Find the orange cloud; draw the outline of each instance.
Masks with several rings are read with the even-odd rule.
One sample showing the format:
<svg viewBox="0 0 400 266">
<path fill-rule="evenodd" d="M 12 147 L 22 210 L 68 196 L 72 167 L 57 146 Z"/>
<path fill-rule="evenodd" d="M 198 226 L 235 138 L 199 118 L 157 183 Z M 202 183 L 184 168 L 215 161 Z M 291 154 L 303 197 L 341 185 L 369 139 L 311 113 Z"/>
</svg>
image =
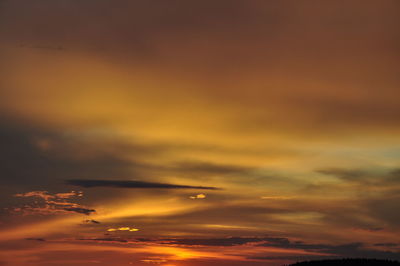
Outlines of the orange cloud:
<svg viewBox="0 0 400 266">
<path fill-rule="evenodd" d="M 206 198 L 206 195 L 204 194 L 198 194 L 196 195 L 188 197 L 191 199 L 202 199 Z"/>
<path fill-rule="evenodd" d="M 77 192 L 73 191 L 65 193 L 57 193 L 53 195 L 45 191 L 31 191 L 31 192 L 15 194 L 14 197 L 21 197 L 28 198 L 32 197 L 41 199 L 42 202 L 35 201 L 22 207 L 13 208 L 12 210 L 17 213 L 21 213 L 25 215 L 41 214 L 42 215 L 70 213 L 73 212 L 88 215 L 95 212 L 95 210 L 83 206 L 77 203 L 67 201 L 65 200 L 74 197 L 82 197 L 83 195 L 82 191 Z"/>
<path fill-rule="evenodd" d="M 125 231 L 134 232 L 138 231 L 140 230 L 136 228 L 126 227 L 120 227 L 118 228 L 110 228 L 106 230 L 109 232 L 121 231 Z"/>
</svg>

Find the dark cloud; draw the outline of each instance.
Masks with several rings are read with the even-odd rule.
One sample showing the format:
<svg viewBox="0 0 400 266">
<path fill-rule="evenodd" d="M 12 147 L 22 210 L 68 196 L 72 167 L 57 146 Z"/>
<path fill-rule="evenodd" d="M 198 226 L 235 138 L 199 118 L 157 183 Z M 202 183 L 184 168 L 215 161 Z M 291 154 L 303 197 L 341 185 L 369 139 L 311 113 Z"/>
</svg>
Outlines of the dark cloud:
<svg viewBox="0 0 400 266">
<path fill-rule="evenodd" d="M 368 212 L 370 216 L 380 220 L 385 223 L 395 228 L 400 228 L 399 220 L 400 222 L 400 214 L 397 210 L 400 205 L 400 197 L 399 190 L 396 190 L 392 193 L 386 193 L 380 196 L 373 196 L 362 200 L 362 204 Z"/>
<path fill-rule="evenodd" d="M 185 239 L 181 238 L 175 239 L 161 239 L 160 241 L 165 243 L 192 246 L 229 246 L 242 245 L 247 243 L 264 241 L 263 240 L 262 238 L 256 238 L 236 237 L 231 237 L 227 238 L 223 238 L 193 239 Z"/>
<path fill-rule="evenodd" d="M 82 179 L 96 180 L 100 177 L 111 176 L 117 176 L 128 180 L 132 174 L 141 177 L 149 176 L 157 178 L 165 174 L 171 174 L 185 176 L 195 176 L 220 175 L 236 173 L 242 173 L 250 169 L 245 167 L 230 165 L 222 165 L 205 162 L 188 161 L 173 163 L 169 165 L 159 165 L 140 162 L 143 158 L 154 157 L 169 152 L 194 147 L 169 143 L 151 144 L 127 144 L 110 137 L 104 137 L 100 143 L 90 138 L 90 133 L 74 134 L 70 132 L 64 132 L 33 126 L 32 124 L 13 121 L 9 118 L 0 117 L 0 159 L 2 163 L 0 169 L 2 176 L 0 180 L 1 184 L 9 186 L 8 191 L 12 193 L 17 193 L 22 190 L 40 190 L 47 189 L 62 190 L 63 180 L 68 180 L 78 176 Z M 129 186 L 151 187 L 144 181 L 139 181 L 135 184 L 129 183 L 118 185 L 122 187 Z M 176 185 L 158 184 L 154 186 L 165 188 L 172 188 Z M 132 161 L 122 158 L 125 153 L 133 157 Z M 81 147 L 85 147 L 85 155 L 76 157 L 77 153 L 81 154 Z M 191 186 L 182 186 L 183 189 Z"/>
<path fill-rule="evenodd" d="M 219 245 L 223 246 L 236 245 L 240 245 L 253 242 L 264 242 L 256 245 L 258 246 L 275 247 L 290 249 L 299 249 L 319 252 L 331 254 L 331 256 L 338 257 L 353 257 L 374 258 L 400 260 L 400 252 L 380 251 L 366 248 L 362 243 L 353 243 L 340 245 L 318 244 L 310 244 L 299 241 L 291 241 L 286 238 L 265 237 L 263 238 L 245 238 L 235 237 L 237 238 L 215 239 L 209 239 L 209 242 L 205 239 L 199 240 L 181 240 L 180 243 L 186 243 L 186 245 Z M 289 256 L 285 259 L 291 259 Z M 317 258 L 316 255 L 313 259 Z"/>
<path fill-rule="evenodd" d="M 367 228 L 364 230 L 372 232 L 382 231 L 385 229 L 382 227 L 373 227 L 371 228 Z"/>
<path fill-rule="evenodd" d="M 400 245 L 400 244 L 396 243 L 378 243 L 374 244 L 374 246 L 383 247 L 396 247 Z"/>
<path fill-rule="evenodd" d="M 77 133 L 73 131 L 62 131 L 34 125 L 28 122 L 1 116 L 0 121 L 0 173 L 0 198 L 2 198 L 0 205 L 5 208 L 16 204 L 16 200 L 11 196 L 22 191 L 62 191 L 66 188 L 64 180 L 69 180 L 78 177 L 83 180 L 87 179 L 94 180 L 101 178 L 118 176 L 123 180 L 129 180 L 132 175 L 143 178 L 159 179 L 166 174 L 196 176 L 204 175 L 208 171 L 232 173 L 236 168 L 203 163 L 199 165 L 193 162 L 186 165 L 172 165 L 168 166 L 152 164 L 141 162 L 145 158 L 157 158 L 167 152 L 189 148 L 184 145 L 165 143 L 154 144 L 138 143 L 128 144 L 111 136 L 98 137 L 97 129 Z M 159 188 L 190 188 L 191 186 L 168 184 L 149 184 L 145 181 L 137 181 L 134 186 L 141 187 L 148 187 L 155 186 Z M 104 200 L 103 193 L 88 194 L 90 201 Z M 107 192 L 108 198 L 121 196 L 118 192 Z M 133 186 L 133 183 L 117 184 L 121 187 Z M 127 160 L 123 158 L 126 153 L 133 159 Z M 108 183 L 105 187 L 112 186 Z"/>
<path fill-rule="evenodd" d="M 387 181 L 389 181 L 395 183 L 396 183 L 400 184 L 400 169 L 394 169 L 388 174 Z"/>
<path fill-rule="evenodd" d="M 67 180 L 66 183 L 70 185 L 78 186 L 87 188 L 96 187 L 103 187 L 126 188 L 147 188 L 168 189 L 200 189 L 213 190 L 220 189 L 215 187 L 197 186 L 181 185 L 160 183 L 140 181 L 110 180 L 100 180 L 78 179 L 71 180 Z"/>
<path fill-rule="evenodd" d="M 318 244 L 308 244 L 301 241 L 289 241 L 288 239 L 280 238 L 276 239 L 272 238 L 266 238 L 267 242 L 259 245 L 266 246 L 270 246 L 286 248 L 292 248 L 324 252 L 333 255 L 331 256 L 346 257 L 374 258 L 400 260 L 400 252 L 396 252 L 375 250 L 368 248 L 362 243 L 353 243 L 340 245 Z"/>
<path fill-rule="evenodd" d="M 76 240 L 86 241 L 90 241 L 103 242 L 117 242 L 126 243 L 129 241 L 126 239 L 120 238 L 116 238 L 112 237 L 114 238 L 106 237 L 108 238 L 80 238 Z"/>
<path fill-rule="evenodd" d="M 101 224 L 101 222 L 96 220 L 90 219 L 87 220 L 84 220 L 85 224 L 86 223 Z"/>
<path fill-rule="evenodd" d="M 341 213 L 340 217 L 334 213 L 326 213 L 325 221 L 330 223 L 332 222 L 342 224 L 347 223 L 371 232 L 373 231 L 382 230 L 382 225 L 386 224 L 398 229 L 400 217 L 396 209 L 400 202 L 399 191 L 400 193 L 399 173 L 399 169 L 395 168 L 383 169 L 378 169 L 364 168 L 366 169 L 336 168 L 317 169 L 316 172 L 338 178 L 344 182 L 339 185 L 323 184 L 314 188 L 308 187 L 304 191 L 313 192 L 316 188 L 325 192 L 333 191 L 337 194 L 343 192 L 347 192 L 356 193 L 352 201 L 353 206 L 357 206 L 358 210 L 346 210 L 346 208 L 337 211 Z M 361 210 L 378 222 L 372 223 L 367 222 L 359 215 Z"/>
<path fill-rule="evenodd" d="M 333 167 L 329 168 L 317 169 L 316 172 L 321 174 L 333 176 L 341 179 L 345 181 L 349 181 L 361 183 L 365 184 L 372 183 L 382 186 L 395 184 L 400 181 L 400 170 L 396 168 L 392 169 L 386 169 L 378 171 L 369 169 L 358 169 Z"/>
<path fill-rule="evenodd" d="M 367 173 L 361 170 L 357 169 L 352 169 L 334 168 L 327 168 L 323 169 L 320 169 L 315 171 L 322 174 L 334 176 L 342 179 L 352 181 L 356 181 L 365 176 Z"/>
<path fill-rule="evenodd" d="M 400 265 L 400 263 L 396 261 L 393 261 L 385 259 L 376 259 L 372 258 L 368 259 L 358 258 L 353 258 L 331 259 L 323 259 L 322 257 L 310 256 L 295 256 L 291 258 L 290 256 L 291 260 L 299 261 L 303 260 L 303 262 L 297 262 L 288 266 L 336 266 L 340 265 L 345 266 L 396 266 Z M 272 257 L 266 257 L 267 261 Z M 315 261 L 308 261 L 312 259 Z"/>
<path fill-rule="evenodd" d="M 90 209 L 78 207 L 71 207 L 67 208 L 62 208 L 67 211 L 79 213 L 87 215 L 89 215 L 96 212 L 94 209 Z"/>
<path fill-rule="evenodd" d="M 0 182 L 11 187 L 19 187 L 23 186 L 26 190 L 43 190 L 43 184 L 46 184 L 46 188 L 59 188 L 62 179 L 66 179 L 78 175 L 88 177 L 97 177 L 100 175 L 119 175 L 126 176 L 131 163 L 122 159 L 110 152 L 95 147 L 84 138 L 63 133 L 56 130 L 51 130 L 32 126 L 28 123 L 23 124 L 7 119 L 0 119 L 0 145 L 2 148 L 0 151 L 0 171 L 2 175 Z M 74 154 L 80 145 L 84 145 L 87 152 L 92 155 L 84 158 L 77 158 Z"/>
<path fill-rule="evenodd" d="M 314 252 L 326 253 L 328 255 L 305 255 L 293 256 L 293 255 L 273 257 L 274 256 L 263 256 L 261 255 L 249 257 L 249 259 L 259 259 L 272 260 L 276 259 L 295 260 L 317 259 L 342 257 L 367 258 L 387 259 L 396 260 L 400 260 L 400 252 L 384 251 L 368 248 L 364 243 L 352 243 L 339 245 L 325 244 L 311 244 L 300 241 L 291 241 L 290 239 L 281 237 L 229 237 L 227 238 L 184 238 L 162 239 L 125 239 L 129 242 L 152 242 L 167 245 L 198 246 L 218 246 L 222 247 L 233 246 L 238 246 L 253 243 L 253 245 L 263 247 L 276 247 L 286 249 L 297 249 Z M 379 244 L 376 246 L 384 246 Z"/>
<path fill-rule="evenodd" d="M 303 255 L 293 256 L 287 255 L 289 256 L 251 256 L 247 257 L 248 259 L 263 260 L 270 261 L 268 260 L 274 261 L 279 260 L 283 260 L 288 261 L 286 260 L 295 261 L 301 261 L 312 260 L 323 259 L 327 257 L 328 256 L 309 255 Z"/>
<path fill-rule="evenodd" d="M 46 239 L 42 238 L 25 238 L 25 240 L 37 241 L 42 242 L 46 241 Z"/>
</svg>

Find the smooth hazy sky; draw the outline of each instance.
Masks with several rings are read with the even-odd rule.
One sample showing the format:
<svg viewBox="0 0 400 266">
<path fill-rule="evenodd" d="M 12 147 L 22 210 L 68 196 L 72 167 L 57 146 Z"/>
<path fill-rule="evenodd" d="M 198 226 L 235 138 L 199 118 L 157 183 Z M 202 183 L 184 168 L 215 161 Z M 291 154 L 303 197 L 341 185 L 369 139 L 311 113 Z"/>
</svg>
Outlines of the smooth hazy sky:
<svg viewBox="0 0 400 266">
<path fill-rule="evenodd" d="M 341 257 L 366 257 L 400 259 L 400 78 L 400 2 L 396 0 L 200 0 L 0 0 L 0 265 L 25 266 L 67 265 L 208 266 L 280 265 L 300 260 Z"/>
</svg>

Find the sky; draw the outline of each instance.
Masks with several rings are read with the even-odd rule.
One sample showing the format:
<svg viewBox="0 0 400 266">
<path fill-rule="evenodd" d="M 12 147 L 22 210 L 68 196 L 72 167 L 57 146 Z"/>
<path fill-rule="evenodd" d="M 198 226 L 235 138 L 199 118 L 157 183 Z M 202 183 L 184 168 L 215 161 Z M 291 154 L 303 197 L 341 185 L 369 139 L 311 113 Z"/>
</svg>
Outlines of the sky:
<svg viewBox="0 0 400 266">
<path fill-rule="evenodd" d="M 400 65 L 399 0 L 325 0 L 245 0 L 193 1 L 171 0 L 0 0 L 0 208 L 0 265 L 24 266 L 71 265 L 203 266 L 207 265 L 258 266 L 276 266 L 303 260 L 348 257 L 378 258 L 400 260 L 400 103 Z"/>
</svg>

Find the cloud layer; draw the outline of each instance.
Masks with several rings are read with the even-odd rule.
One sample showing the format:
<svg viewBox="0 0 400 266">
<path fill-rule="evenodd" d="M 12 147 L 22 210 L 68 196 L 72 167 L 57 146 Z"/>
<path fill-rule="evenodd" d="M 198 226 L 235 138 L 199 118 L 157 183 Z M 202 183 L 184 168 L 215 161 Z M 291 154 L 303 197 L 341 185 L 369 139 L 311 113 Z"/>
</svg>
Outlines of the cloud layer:
<svg viewBox="0 0 400 266">
<path fill-rule="evenodd" d="M 298 1 L 229 0 L 177 1 L 118 0 L 54 1 L 5 0 L 0 2 L 0 146 L 0 246 L 2 263 L 13 265 L 148 265 L 152 263 L 179 265 L 275 266 L 302 259 L 360 256 L 399 259 L 400 151 L 399 58 L 400 36 L 398 32 L 400 2 L 396 0 Z M 76 187 L 84 191 L 69 192 Z"/>
<path fill-rule="evenodd" d="M 67 180 L 66 183 L 70 185 L 80 186 L 85 188 L 98 187 L 105 187 L 128 188 L 147 188 L 170 189 L 194 189 L 215 190 L 219 188 L 214 187 L 195 186 L 181 185 L 172 184 L 158 183 L 151 182 L 137 181 L 129 180 L 131 181 L 117 180 L 86 180 L 74 179 L 72 180 Z"/>
</svg>

